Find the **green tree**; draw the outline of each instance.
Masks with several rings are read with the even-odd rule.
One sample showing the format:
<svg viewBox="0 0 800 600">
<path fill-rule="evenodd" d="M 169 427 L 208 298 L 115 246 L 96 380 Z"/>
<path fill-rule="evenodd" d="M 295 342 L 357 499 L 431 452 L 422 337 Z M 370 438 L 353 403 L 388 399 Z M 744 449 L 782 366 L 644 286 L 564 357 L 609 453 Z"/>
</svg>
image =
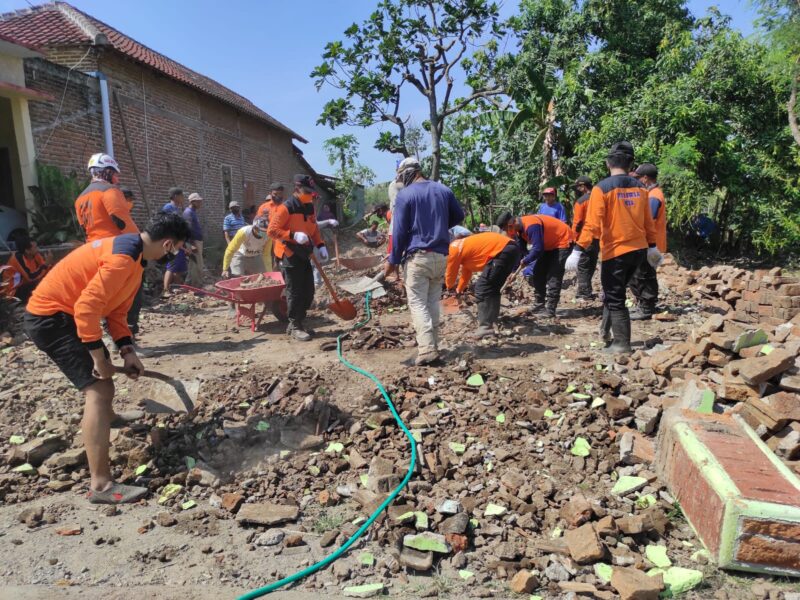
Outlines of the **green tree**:
<svg viewBox="0 0 800 600">
<path fill-rule="evenodd" d="M 768 64 L 778 86 L 788 89 L 787 114 L 789 125 L 795 142 L 800 146 L 800 127 L 797 114 L 797 98 L 800 85 L 800 0 L 757 0 L 760 16 L 759 25 L 770 48 Z"/>
<path fill-rule="evenodd" d="M 487 0 L 382 0 L 370 17 L 360 24 L 353 24 L 344 31 L 345 40 L 327 43 L 322 57 L 323 62 L 311 72 L 318 88 L 329 85 L 343 92 L 343 96 L 327 101 L 318 122 L 333 127 L 345 124 L 367 127 L 377 123 L 390 123 L 397 132 L 384 131 L 377 139 L 376 148 L 409 156 L 406 125 L 409 117 L 401 113 L 401 101 L 411 89 L 424 97 L 428 108 L 427 121 L 430 135 L 431 153 L 430 177 L 438 181 L 441 152 L 441 139 L 447 118 L 461 112 L 479 99 L 498 96 L 504 89 L 495 79 L 495 67 L 498 62 L 498 42 L 504 34 L 496 4 Z M 457 76 L 470 90 L 465 97 L 455 97 Z"/>
<path fill-rule="evenodd" d="M 348 208 L 355 188 L 369 186 L 374 182 L 375 176 L 374 172 L 368 167 L 359 162 L 358 142 L 355 136 L 351 134 L 347 134 L 327 139 L 322 143 L 330 164 L 336 168 L 335 175 L 337 179 L 335 186 L 336 192 L 344 208 Z"/>
</svg>

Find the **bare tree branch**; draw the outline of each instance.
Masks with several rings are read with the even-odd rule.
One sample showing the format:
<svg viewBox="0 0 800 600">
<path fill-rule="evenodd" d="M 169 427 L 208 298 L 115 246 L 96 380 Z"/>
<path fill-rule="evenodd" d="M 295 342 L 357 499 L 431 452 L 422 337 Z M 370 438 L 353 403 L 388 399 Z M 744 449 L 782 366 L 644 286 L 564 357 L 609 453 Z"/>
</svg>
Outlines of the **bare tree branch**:
<svg viewBox="0 0 800 600">
<path fill-rule="evenodd" d="M 481 90 L 474 92 L 469 96 L 457 104 L 454 105 L 448 109 L 442 111 L 440 116 L 449 116 L 462 110 L 473 101 L 479 98 L 487 98 L 505 93 L 501 87 L 489 90 Z"/>
</svg>

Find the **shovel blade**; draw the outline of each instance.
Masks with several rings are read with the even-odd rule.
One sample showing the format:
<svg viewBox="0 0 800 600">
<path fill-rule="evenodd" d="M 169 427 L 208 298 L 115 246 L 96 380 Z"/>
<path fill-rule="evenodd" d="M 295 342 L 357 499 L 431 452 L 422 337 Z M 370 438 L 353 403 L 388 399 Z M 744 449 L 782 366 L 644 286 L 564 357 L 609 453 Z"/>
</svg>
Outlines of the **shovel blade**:
<svg viewBox="0 0 800 600">
<path fill-rule="evenodd" d="M 328 308 L 341 319 L 347 321 L 356 319 L 357 313 L 356 308 L 350 300 L 338 300 L 340 301 L 329 304 Z"/>
</svg>

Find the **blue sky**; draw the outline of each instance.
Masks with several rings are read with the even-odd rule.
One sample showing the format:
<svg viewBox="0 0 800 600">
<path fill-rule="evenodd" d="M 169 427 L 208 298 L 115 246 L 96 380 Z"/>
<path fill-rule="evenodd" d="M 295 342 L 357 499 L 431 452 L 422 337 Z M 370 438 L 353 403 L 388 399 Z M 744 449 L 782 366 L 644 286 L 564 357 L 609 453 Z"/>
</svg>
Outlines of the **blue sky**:
<svg viewBox="0 0 800 600">
<path fill-rule="evenodd" d="M 397 156 L 377 151 L 372 147 L 379 129 L 341 128 L 335 131 L 315 123 L 323 105 L 334 93 L 330 87 L 317 92 L 309 73 L 319 62 L 325 43 L 341 38 L 346 27 L 367 17 L 376 4 L 368 0 L 226 0 L 138 0 L 134 2 L 99 0 L 69 0 L 74 6 L 120 30 L 140 42 L 233 89 L 309 140 L 309 144 L 299 144 L 311 164 L 321 173 L 332 173 L 322 146 L 324 140 L 334 135 L 351 132 L 361 141 L 361 160 L 375 171 L 379 181 L 388 180 L 392 175 Z M 689 8 L 696 15 L 702 15 L 708 6 L 717 5 L 733 17 L 733 25 L 747 34 L 752 33 L 755 11 L 749 0 L 689 0 Z M 419 95 L 407 108 L 418 125 L 426 117 Z M 0 13 L 29 6 L 25 0 L 0 0 Z M 511 14 L 517 5 L 516 0 L 505 0 L 502 13 Z"/>
</svg>

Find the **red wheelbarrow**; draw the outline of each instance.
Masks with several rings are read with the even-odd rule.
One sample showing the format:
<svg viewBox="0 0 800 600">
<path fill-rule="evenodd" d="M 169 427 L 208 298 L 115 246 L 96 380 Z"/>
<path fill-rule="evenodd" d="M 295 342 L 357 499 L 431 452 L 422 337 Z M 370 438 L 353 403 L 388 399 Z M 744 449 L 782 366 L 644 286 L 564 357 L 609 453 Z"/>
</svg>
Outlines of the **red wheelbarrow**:
<svg viewBox="0 0 800 600">
<path fill-rule="evenodd" d="M 242 287 L 242 284 L 254 282 L 259 275 L 250 275 L 219 281 L 214 286 L 222 293 L 216 293 L 186 285 L 177 286 L 184 289 L 235 304 L 236 308 L 236 325 L 241 327 L 243 318 L 249 320 L 251 331 L 255 332 L 268 310 L 281 322 L 286 322 L 288 318 L 288 308 L 285 296 L 285 283 L 281 272 L 264 272 L 262 277 L 279 281 L 279 284 L 256 287 Z M 263 303 L 263 307 L 259 312 L 255 305 Z"/>
</svg>

